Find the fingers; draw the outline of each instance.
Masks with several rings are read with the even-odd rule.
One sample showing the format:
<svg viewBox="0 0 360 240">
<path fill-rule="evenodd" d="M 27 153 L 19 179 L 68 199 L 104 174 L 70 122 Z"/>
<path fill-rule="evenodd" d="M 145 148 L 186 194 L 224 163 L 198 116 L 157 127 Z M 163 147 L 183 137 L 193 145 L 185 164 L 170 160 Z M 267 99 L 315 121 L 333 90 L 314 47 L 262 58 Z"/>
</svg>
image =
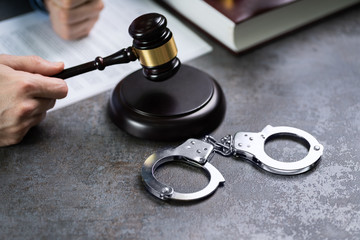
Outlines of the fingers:
<svg viewBox="0 0 360 240">
<path fill-rule="evenodd" d="M 29 73 L 30 72 L 38 72 L 44 74 L 51 74 L 56 67 L 52 67 L 51 63 L 38 57 L 21 57 L 6 55 L 0 55 L 0 146 L 11 145 L 19 142 L 30 128 L 40 122 L 45 116 L 47 111 L 53 107 L 56 99 L 64 98 L 67 94 L 68 90 L 66 82 L 61 79 L 43 76 L 44 75 Z M 53 68 L 48 70 L 45 68 Z"/>
<path fill-rule="evenodd" d="M 99 15 L 104 6 L 103 1 L 101 0 L 46 0 L 45 2 L 50 14 L 50 17 L 54 31 L 61 37 L 65 39 L 70 40 L 76 39 L 87 36 L 95 24 L 99 17 Z"/>
<path fill-rule="evenodd" d="M 9 92 L 6 94 L 13 94 L 20 98 L 22 96 L 38 97 L 43 98 L 60 99 L 66 97 L 68 90 L 66 82 L 61 79 L 48 77 L 37 74 L 31 74 L 34 72 L 45 74 L 53 74 L 63 70 L 63 63 L 59 64 L 49 62 L 37 56 L 22 56 L 4 55 L 0 55 L 0 63 L 2 67 L 3 78 L 9 78 L 5 81 L 2 81 L 0 85 L 1 86 L 9 88 Z M 15 71 L 20 70 L 22 71 Z"/>
<path fill-rule="evenodd" d="M 72 27 L 72 35 L 77 36 L 79 37 L 77 38 L 85 37 L 89 34 L 91 30 L 94 26 L 98 19 L 98 17 L 97 17 L 93 19 L 87 19 L 85 25 L 83 22 L 77 23 L 79 24 L 74 24 Z"/>
<path fill-rule="evenodd" d="M 82 22 L 75 23 L 70 25 L 59 22 L 55 19 L 53 19 L 50 15 L 52 22 L 54 31 L 62 38 L 66 40 L 70 40 L 79 39 L 88 36 L 91 30 L 94 26 L 98 19 L 98 17 L 89 19 L 87 19 Z"/>
<path fill-rule="evenodd" d="M 66 97 L 68 92 L 68 87 L 65 81 L 61 79 L 57 78 L 47 77 L 37 74 L 32 74 L 27 72 L 21 71 L 17 71 L 5 65 L 0 64 L 0 101 L 0 112 L 2 105 L 5 105 L 5 102 L 15 104 L 15 100 L 16 101 L 20 102 L 29 98 L 39 98 L 60 99 Z"/>
<path fill-rule="evenodd" d="M 14 111 L 14 114 L 17 118 L 19 122 L 23 121 L 25 119 L 29 119 L 38 115 L 46 113 L 46 111 L 54 107 L 56 99 L 48 99 L 38 98 L 36 99 L 28 99 L 28 100 L 21 103 L 19 105 L 16 111 Z"/>
<path fill-rule="evenodd" d="M 8 66 L 15 70 L 18 70 L 27 72 L 32 73 L 36 73 L 47 76 L 53 75 L 57 73 L 58 73 L 64 69 L 64 63 L 60 62 L 51 62 L 44 59 L 38 56 L 18 56 L 1 54 L 0 57 L 0 64 L 3 64 Z"/>
<path fill-rule="evenodd" d="M 80 6 L 73 8 L 64 10 L 66 9 L 59 7 L 56 9 L 61 12 L 59 13 L 62 18 L 61 20 L 69 25 L 74 24 L 85 21 L 85 20 L 89 19 L 93 19 L 98 17 L 100 12 L 103 8 L 104 6 L 101 0 L 95 0 L 91 1 L 87 1 Z"/>
<path fill-rule="evenodd" d="M 0 75 L 0 146 L 4 146 L 14 144 L 20 142 L 30 128 L 44 119 L 47 110 L 52 109 L 55 103 L 55 98 L 60 98 L 65 96 L 67 92 L 67 87 L 65 81 L 55 78 L 46 77 L 36 74 L 32 74 L 13 70 L 9 67 L 1 68 L 3 70 Z M 57 83 L 51 84 L 53 82 L 58 82 L 61 87 L 59 91 L 53 89 L 59 89 L 56 85 Z M 49 98 L 34 97 L 36 96 L 44 96 Z M 65 90 L 61 90 L 63 85 Z"/>
<path fill-rule="evenodd" d="M 63 8 L 68 9 L 77 7 L 91 1 L 87 0 L 51 0 L 60 7 Z"/>
<path fill-rule="evenodd" d="M 0 134 L 0 147 L 3 146 L 7 146 L 19 143 L 24 137 L 31 127 L 38 125 L 46 116 L 45 112 L 33 116 L 15 125 L 11 125 L 7 127 L 1 129 Z"/>
<path fill-rule="evenodd" d="M 57 99 L 61 99 L 66 97 L 68 92 L 68 87 L 65 81 L 61 79 L 41 76 L 39 75 L 31 75 L 29 74 L 26 81 L 23 81 L 19 83 L 20 92 L 30 97 L 40 98 Z"/>
</svg>

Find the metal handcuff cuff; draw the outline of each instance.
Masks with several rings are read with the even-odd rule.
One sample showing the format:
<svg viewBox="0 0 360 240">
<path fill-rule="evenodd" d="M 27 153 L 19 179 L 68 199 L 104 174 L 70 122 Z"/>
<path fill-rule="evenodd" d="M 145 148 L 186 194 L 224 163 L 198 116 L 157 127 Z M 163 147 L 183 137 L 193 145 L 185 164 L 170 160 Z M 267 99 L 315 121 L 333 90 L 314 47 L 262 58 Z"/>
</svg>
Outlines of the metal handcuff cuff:
<svg viewBox="0 0 360 240">
<path fill-rule="evenodd" d="M 213 193 L 218 187 L 220 183 L 224 183 L 225 180 L 221 173 L 212 165 L 209 162 L 214 154 L 218 153 L 224 156 L 232 156 L 245 158 L 257 166 L 269 172 L 282 175 L 294 175 L 306 172 L 316 165 L 323 153 L 323 147 L 313 136 L 306 132 L 297 128 L 281 126 L 275 127 L 268 125 L 260 133 L 244 132 L 237 132 L 234 136 L 228 135 L 218 142 L 212 136 L 206 136 L 203 140 L 193 139 L 189 139 L 178 147 L 157 152 L 148 157 L 144 163 L 142 169 L 142 175 L 143 181 L 148 191 L 155 196 L 164 200 L 170 199 L 177 200 L 194 200 L 203 198 Z M 176 192 L 172 187 L 162 183 L 157 180 L 154 175 L 157 168 L 163 164 L 172 161 L 181 161 L 203 169 L 209 174 L 209 181 L 206 187 L 199 191 L 192 193 L 184 193 Z M 307 142 L 309 148 L 308 153 L 303 159 L 295 162 L 283 162 L 273 159 L 265 153 L 265 145 L 266 141 L 273 137 L 285 135 L 297 137 Z"/>
</svg>

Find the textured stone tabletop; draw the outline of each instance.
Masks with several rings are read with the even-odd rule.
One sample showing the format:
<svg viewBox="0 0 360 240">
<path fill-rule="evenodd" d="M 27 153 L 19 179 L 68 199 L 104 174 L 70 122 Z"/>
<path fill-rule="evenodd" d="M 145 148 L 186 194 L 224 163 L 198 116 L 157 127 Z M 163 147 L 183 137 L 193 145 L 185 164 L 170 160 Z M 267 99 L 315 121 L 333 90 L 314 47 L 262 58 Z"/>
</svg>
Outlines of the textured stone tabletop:
<svg viewBox="0 0 360 240">
<path fill-rule="evenodd" d="M 213 52 L 187 63 L 207 72 L 217 80 L 223 89 L 227 100 L 227 112 L 223 123 L 211 134 L 217 138 L 240 131 L 260 132 L 266 125 L 296 127 L 311 133 L 324 147 L 324 155 L 316 168 L 307 173 L 295 176 L 281 176 L 268 173 L 240 159 L 215 156 L 211 162 L 223 175 L 227 182 L 212 195 L 200 201 L 185 203 L 160 201 L 147 192 L 142 183 L 140 173 L 143 162 L 151 154 L 160 149 L 177 146 L 181 142 L 153 142 L 132 137 L 117 128 L 108 117 L 106 110 L 110 91 L 60 110 L 49 113 L 45 121 L 30 131 L 21 144 L 0 149 L 0 239 L 360 239 L 360 233 L 360 7 L 355 7 L 304 29 L 242 56 L 235 56 L 208 39 L 214 47 Z M 184 191 L 200 190 L 207 182 L 207 178 L 196 169 L 179 165 L 168 165 L 158 170 L 158 177 Z M 290 141 L 276 141 L 268 146 L 275 156 L 306 154 L 306 149 Z"/>
</svg>

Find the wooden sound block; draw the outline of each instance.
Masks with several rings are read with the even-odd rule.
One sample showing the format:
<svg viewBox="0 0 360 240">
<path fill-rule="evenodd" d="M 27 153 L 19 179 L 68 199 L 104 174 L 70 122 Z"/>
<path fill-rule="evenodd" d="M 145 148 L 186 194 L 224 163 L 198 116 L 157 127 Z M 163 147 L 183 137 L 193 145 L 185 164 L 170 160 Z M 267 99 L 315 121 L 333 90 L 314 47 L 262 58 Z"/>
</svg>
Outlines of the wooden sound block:
<svg viewBox="0 0 360 240">
<path fill-rule="evenodd" d="M 182 65 L 177 73 L 168 80 L 160 82 L 155 82 L 147 80 L 139 70 L 129 75 L 119 82 L 112 92 L 109 102 L 109 113 L 112 120 L 118 127 L 131 135 L 141 138 L 153 140 L 165 140 L 170 141 L 206 135 L 212 131 L 221 123 L 225 113 L 226 106 L 224 94 L 216 81 L 206 73 L 190 66 L 186 65 Z"/>
</svg>

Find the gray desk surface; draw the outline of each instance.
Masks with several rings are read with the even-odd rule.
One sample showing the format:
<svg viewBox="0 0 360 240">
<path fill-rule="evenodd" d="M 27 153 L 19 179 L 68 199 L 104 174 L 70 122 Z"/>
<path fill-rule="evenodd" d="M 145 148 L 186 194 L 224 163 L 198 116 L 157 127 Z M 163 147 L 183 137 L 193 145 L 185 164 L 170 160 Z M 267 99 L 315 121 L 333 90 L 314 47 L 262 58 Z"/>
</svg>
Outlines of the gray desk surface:
<svg viewBox="0 0 360 240">
<path fill-rule="evenodd" d="M 360 239 L 360 53 L 360 8 L 356 7 L 242 56 L 234 56 L 209 40 L 214 46 L 214 52 L 187 63 L 213 75 L 221 85 L 226 95 L 228 104 L 226 117 L 220 127 L 212 133 L 217 138 L 240 130 L 258 132 L 267 124 L 293 126 L 312 133 L 325 147 L 324 156 L 316 169 L 302 175 L 285 177 L 266 173 L 241 160 L 216 156 L 211 162 L 226 178 L 226 183 L 210 197 L 194 203 L 163 202 L 149 195 L 141 182 L 140 169 L 147 156 L 162 148 L 173 147 L 180 143 L 154 142 L 133 138 L 115 127 L 107 115 L 106 108 L 110 92 L 104 93 L 61 110 L 49 113 L 46 120 L 37 127 L 32 129 L 21 144 L 0 149 L 0 239 Z M 206 182 L 206 178 L 194 169 L 174 165 L 160 169 L 158 177 L 181 188 L 199 189 Z M 302 147 L 295 146 L 297 153 L 292 153 L 292 144 L 286 142 L 284 151 L 276 148 L 283 142 L 276 141 L 273 154 L 302 154 Z"/>
</svg>

